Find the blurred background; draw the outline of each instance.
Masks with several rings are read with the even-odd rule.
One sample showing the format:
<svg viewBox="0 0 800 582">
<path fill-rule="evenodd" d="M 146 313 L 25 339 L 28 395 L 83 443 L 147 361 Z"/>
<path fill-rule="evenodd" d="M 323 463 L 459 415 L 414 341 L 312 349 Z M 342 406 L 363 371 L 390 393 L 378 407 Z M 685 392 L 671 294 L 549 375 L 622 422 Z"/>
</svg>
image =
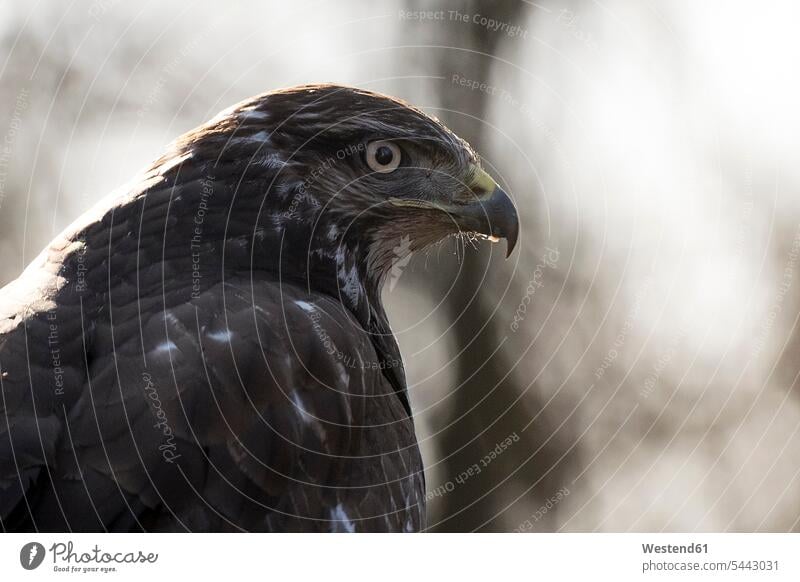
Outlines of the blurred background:
<svg viewBox="0 0 800 582">
<path fill-rule="evenodd" d="M 800 7 L 792 2 L 574 0 L 570 1 L 360 2 L 120 2 L 116 0 L 15 2 L 4 0 L 0 27 L 0 285 L 14 279 L 58 231 L 155 157 L 169 141 L 241 99 L 270 89 L 308 82 L 339 82 L 393 94 L 424 108 L 471 142 L 516 202 L 522 221 L 521 247 L 505 262 L 503 244 L 472 247 L 445 243 L 415 257 L 384 293 L 403 354 L 427 473 L 430 531 L 787 531 L 800 529 L 800 162 L 800 44 L 795 29 Z"/>
</svg>

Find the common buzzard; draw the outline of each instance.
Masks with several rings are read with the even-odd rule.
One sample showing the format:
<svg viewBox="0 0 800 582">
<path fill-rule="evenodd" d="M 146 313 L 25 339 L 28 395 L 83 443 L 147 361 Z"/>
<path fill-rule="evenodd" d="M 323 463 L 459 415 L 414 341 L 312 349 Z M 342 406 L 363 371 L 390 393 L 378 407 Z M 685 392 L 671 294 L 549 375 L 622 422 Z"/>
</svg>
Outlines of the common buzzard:
<svg viewBox="0 0 800 582">
<path fill-rule="evenodd" d="M 19 278 L 0 290 L 0 520 L 5 531 L 415 531 L 425 525 L 424 475 L 413 426 L 402 360 L 381 301 L 381 286 L 394 265 L 408 254 L 458 232 L 506 238 L 509 254 L 517 239 L 518 221 L 512 201 L 482 169 L 474 150 L 435 119 L 399 100 L 365 90 L 333 85 L 313 85 L 274 91 L 244 101 L 178 139 L 135 180 L 97 205 L 55 239 Z"/>
</svg>

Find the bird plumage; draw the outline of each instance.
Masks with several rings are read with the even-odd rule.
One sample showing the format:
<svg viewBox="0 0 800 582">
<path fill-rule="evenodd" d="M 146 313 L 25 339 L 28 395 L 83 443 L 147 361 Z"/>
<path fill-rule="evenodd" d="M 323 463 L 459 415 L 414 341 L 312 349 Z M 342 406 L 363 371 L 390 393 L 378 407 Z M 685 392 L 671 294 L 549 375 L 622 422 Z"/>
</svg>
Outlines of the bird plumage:
<svg viewBox="0 0 800 582">
<path fill-rule="evenodd" d="M 453 232 L 452 217 L 428 207 L 416 213 L 386 202 L 398 196 L 453 204 L 478 159 L 467 145 L 434 120 L 397 100 L 348 87 L 310 86 L 266 94 L 244 102 L 181 138 L 130 184 L 86 214 L 49 245 L 20 277 L 0 291 L 0 519 L 5 530 L 82 531 L 413 531 L 424 528 L 424 478 L 400 354 L 380 298 L 381 282 L 390 269 L 399 236 L 418 228 L 411 251 Z M 391 180 L 364 169 L 364 144 L 377 138 L 407 143 L 408 167 Z"/>
</svg>

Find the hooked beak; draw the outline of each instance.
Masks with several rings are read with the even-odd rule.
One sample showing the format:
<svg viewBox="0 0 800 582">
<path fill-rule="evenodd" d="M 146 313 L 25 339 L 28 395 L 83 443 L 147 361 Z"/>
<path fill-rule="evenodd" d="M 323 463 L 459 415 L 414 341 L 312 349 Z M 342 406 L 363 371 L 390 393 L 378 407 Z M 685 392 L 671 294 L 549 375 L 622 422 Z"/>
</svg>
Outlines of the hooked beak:
<svg viewBox="0 0 800 582">
<path fill-rule="evenodd" d="M 473 177 L 469 185 L 473 196 L 469 202 L 451 207 L 452 215 L 462 230 L 482 234 L 493 240 L 505 237 L 507 244 L 506 259 L 510 256 L 516 245 L 519 229 L 518 215 L 513 203 L 507 193 L 483 170 L 477 166 L 473 166 Z"/>
<path fill-rule="evenodd" d="M 518 216 L 514 205 L 507 193 L 479 166 L 475 165 L 472 168 L 468 194 L 461 197 L 446 205 L 426 200 L 392 198 L 388 201 L 391 205 L 439 211 L 447 213 L 462 232 L 469 232 L 482 235 L 495 243 L 501 238 L 505 238 L 507 242 L 506 259 L 510 256 L 516 245 L 519 229 Z"/>
</svg>

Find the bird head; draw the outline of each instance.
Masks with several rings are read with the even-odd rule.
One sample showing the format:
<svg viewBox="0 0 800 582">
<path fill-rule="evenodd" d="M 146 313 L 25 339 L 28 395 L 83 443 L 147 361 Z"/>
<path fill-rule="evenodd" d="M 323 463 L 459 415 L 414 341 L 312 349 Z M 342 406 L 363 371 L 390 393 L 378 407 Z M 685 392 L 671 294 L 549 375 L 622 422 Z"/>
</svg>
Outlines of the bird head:
<svg viewBox="0 0 800 582">
<path fill-rule="evenodd" d="M 332 219 L 345 230 L 357 227 L 361 237 L 366 232 L 373 242 L 408 234 L 413 249 L 421 248 L 451 234 L 470 233 L 495 239 L 507 238 L 508 255 L 515 245 L 518 231 L 517 213 L 509 197 L 482 168 L 478 157 L 469 145 L 437 120 L 404 102 L 384 95 L 348 87 L 327 85 L 302 87 L 273 93 L 266 100 L 271 111 L 282 111 L 282 121 L 273 133 L 276 143 L 304 172 L 303 190 L 311 194 L 320 204 L 318 217 L 328 225 Z"/>
<path fill-rule="evenodd" d="M 309 85 L 275 91 L 249 99 L 223 112 L 200 131 L 204 141 L 224 140 L 217 162 L 226 157 L 250 159 L 246 174 L 253 176 L 260 168 L 271 173 L 268 204 L 272 224 L 289 232 L 304 228 L 308 251 L 333 255 L 337 249 L 348 248 L 360 257 L 372 273 L 385 273 L 397 254 L 398 244 L 405 239 L 407 251 L 418 250 L 456 233 L 475 235 L 493 240 L 507 239 L 507 257 L 514 248 L 518 234 L 518 217 L 511 199 L 483 168 L 474 150 L 439 121 L 399 99 L 361 89 L 336 85 Z"/>
</svg>

